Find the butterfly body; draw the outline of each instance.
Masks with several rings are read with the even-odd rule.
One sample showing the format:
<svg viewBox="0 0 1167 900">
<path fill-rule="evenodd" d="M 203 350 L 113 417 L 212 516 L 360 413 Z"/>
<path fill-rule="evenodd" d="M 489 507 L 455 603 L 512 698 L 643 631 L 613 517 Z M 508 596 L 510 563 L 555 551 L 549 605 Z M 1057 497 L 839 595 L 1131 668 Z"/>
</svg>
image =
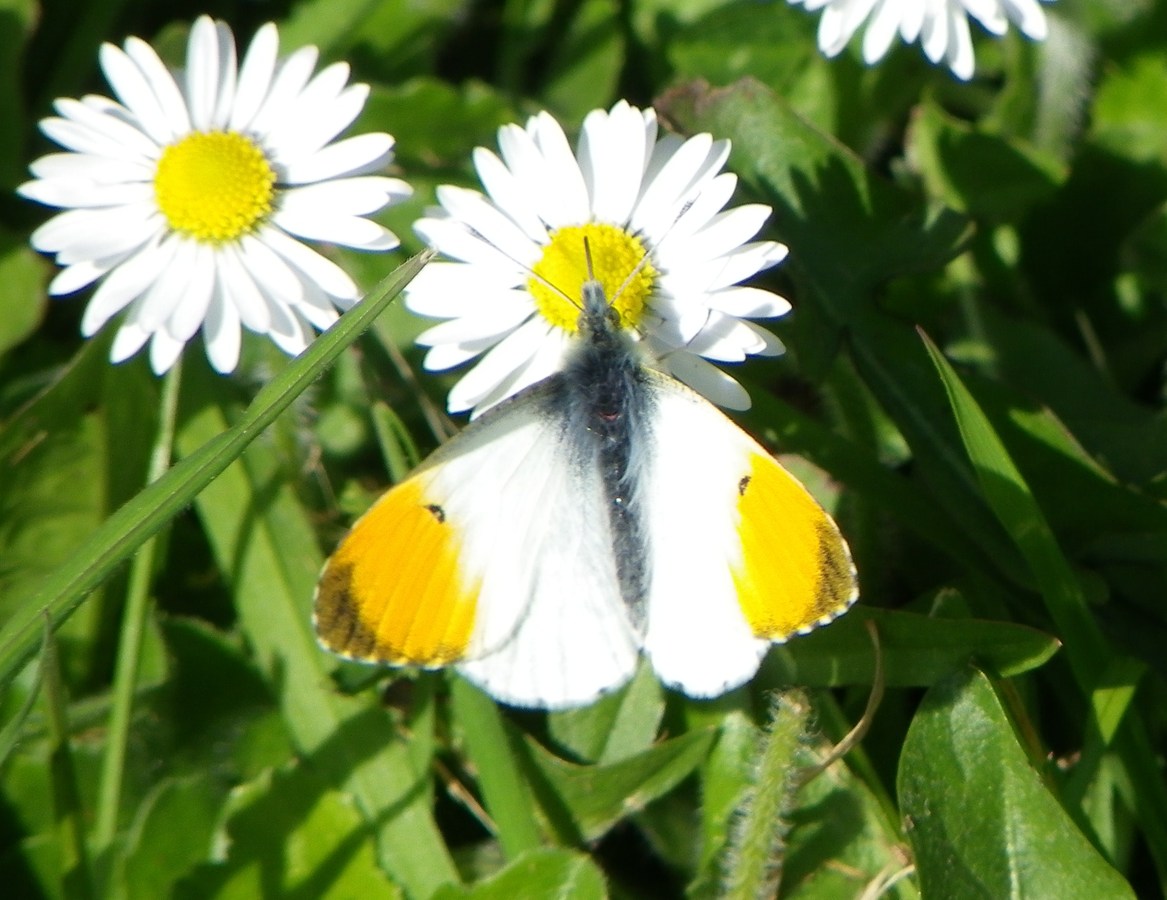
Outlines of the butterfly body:
<svg viewBox="0 0 1167 900">
<path fill-rule="evenodd" d="M 585 703 L 629 679 L 642 652 L 665 682 L 695 696 L 714 696 L 751 678 L 768 644 L 808 630 L 844 612 L 858 593 L 850 554 L 832 520 L 766 451 L 698 394 L 645 364 L 639 347 L 619 323 L 596 281 L 584 287 L 577 342 L 562 371 L 489 410 L 385 496 L 355 525 L 324 569 L 316 601 L 316 628 L 322 644 L 341 655 L 372 662 L 432 667 L 452 664 L 502 702 L 559 709 Z"/>
</svg>

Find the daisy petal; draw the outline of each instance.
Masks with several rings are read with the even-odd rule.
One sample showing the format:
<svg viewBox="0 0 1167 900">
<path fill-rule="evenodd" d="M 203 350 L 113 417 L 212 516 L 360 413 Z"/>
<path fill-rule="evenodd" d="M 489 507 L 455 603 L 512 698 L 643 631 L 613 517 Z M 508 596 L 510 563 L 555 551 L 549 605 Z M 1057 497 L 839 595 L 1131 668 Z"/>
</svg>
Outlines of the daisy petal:
<svg viewBox="0 0 1167 900">
<path fill-rule="evenodd" d="M 220 292 L 216 292 L 209 306 L 204 327 L 204 341 L 208 358 L 215 370 L 223 374 L 231 373 L 237 366 L 240 352 L 241 340 L 240 321 L 234 305 Z"/>
<path fill-rule="evenodd" d="M 728 409 L 743 411 L 749 409 L 752 404 L 748 393 L 737 381 L 720 369 L 696 355 L 682 351 L 676 351 L 663 360 L 670 374 L 719 405 Z"/>
<path fill-rule="evenodd" d="M 227 128 L 234 131 L 247 131 L 269 91 L 276 65 L 278 51 L 278 32 L 274 23 L 267 23 L 257 30 L 247 51 L 239 71 L 236 96 L 227 123 Z"/>
</svg>

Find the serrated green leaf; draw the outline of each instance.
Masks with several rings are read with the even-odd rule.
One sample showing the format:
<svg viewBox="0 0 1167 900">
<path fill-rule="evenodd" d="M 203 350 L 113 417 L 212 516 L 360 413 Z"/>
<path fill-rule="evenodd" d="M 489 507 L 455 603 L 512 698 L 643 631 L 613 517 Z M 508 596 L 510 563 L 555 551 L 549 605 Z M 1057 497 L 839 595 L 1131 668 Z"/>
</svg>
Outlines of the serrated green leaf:
<svg viewBox="0 0 1167 900">
<path fill-rule="evenodd" d="M 990 897 L 995 898 L 1134 897 L 1129 885 L 1092 847 L 1042 781 L 1019 744 L 1006 709 L 988 677 L 972 669 L 930 689 L 908 731 L 899 765 L 898 790 L 924 896 L 940 898 Z"/>
</svg>

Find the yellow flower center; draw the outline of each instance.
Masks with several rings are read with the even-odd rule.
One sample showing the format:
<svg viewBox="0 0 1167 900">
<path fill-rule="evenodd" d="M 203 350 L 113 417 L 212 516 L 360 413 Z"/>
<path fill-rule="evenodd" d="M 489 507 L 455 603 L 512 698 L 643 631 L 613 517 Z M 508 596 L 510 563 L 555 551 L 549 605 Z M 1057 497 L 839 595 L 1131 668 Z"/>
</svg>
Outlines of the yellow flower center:
<svg viewBox="0 0 1167 900">
<path fill-rule="evenodd" d="M 193 132 L 166 148 L 158 162 L 154 182 L 158 206 L 172 229 L 206 243 L 221 243 L 237 239 L 252 229 L 271 212 L 276 175 L 263 152 L 252 140 L 234 131 Z"/>
<path fill-rule="evenodd" d="M 548 322 L 570 333 L 576 332 L 581 309 L 583 285 L 589 276 L 585 247 L 585 239 L 590 250 L 593 273 L 613 307 L 619 313 L 621 325 L 628 328 L 636 327 L 642 318 L 655 283 L 657 272 L 649 262 L 637 267 L 648 254 L 640 239 L 621 228 L 604 223 L 590 223 L 582 226 L 567 226 L 552 232 L 551 239 L 528 279 L 528 289 L 534 298 L 539 311 Z"/>
</svg>

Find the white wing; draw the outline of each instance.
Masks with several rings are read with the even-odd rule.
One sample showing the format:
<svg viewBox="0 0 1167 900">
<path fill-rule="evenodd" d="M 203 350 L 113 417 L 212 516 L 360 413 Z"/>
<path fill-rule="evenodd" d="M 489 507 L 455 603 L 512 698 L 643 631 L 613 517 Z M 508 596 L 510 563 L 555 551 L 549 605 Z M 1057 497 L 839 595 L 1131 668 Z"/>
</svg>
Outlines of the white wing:
<svg viewBox="0 0 1167 900">
<path fill-rule="evenodd" d="M 645 505 L 649 518 L 651 584 L 644 650 L 662 681 L 696 697 L 715 696 L 750 679 L 771 643 L 808 630 L 844 612 L 857 596 L 855 575 L 848 550 L 833 521 L 769 453 L 705 399 L 669 377 L 650 372 L 653 398 L 650 475 Z"/>
<path fill-rule="evenodd" d="M 557 412 L 543 401 L 546 389 L 535 388 L 492 410 L 439 450 L 420 469 L 386 495 L 354 527 L 325 570 L 317 600 L 317 628 L 326 647 L 351 656 L 383 662 L 434 665 L 457 663 L 461 672 L 499 700 L 516 705 L 555 708 L 583 704 L 626 681 L 635 669 L 638 643 L 620 595 L 602 486 L 595 466 L 572 465 Z"/>
</svg>

